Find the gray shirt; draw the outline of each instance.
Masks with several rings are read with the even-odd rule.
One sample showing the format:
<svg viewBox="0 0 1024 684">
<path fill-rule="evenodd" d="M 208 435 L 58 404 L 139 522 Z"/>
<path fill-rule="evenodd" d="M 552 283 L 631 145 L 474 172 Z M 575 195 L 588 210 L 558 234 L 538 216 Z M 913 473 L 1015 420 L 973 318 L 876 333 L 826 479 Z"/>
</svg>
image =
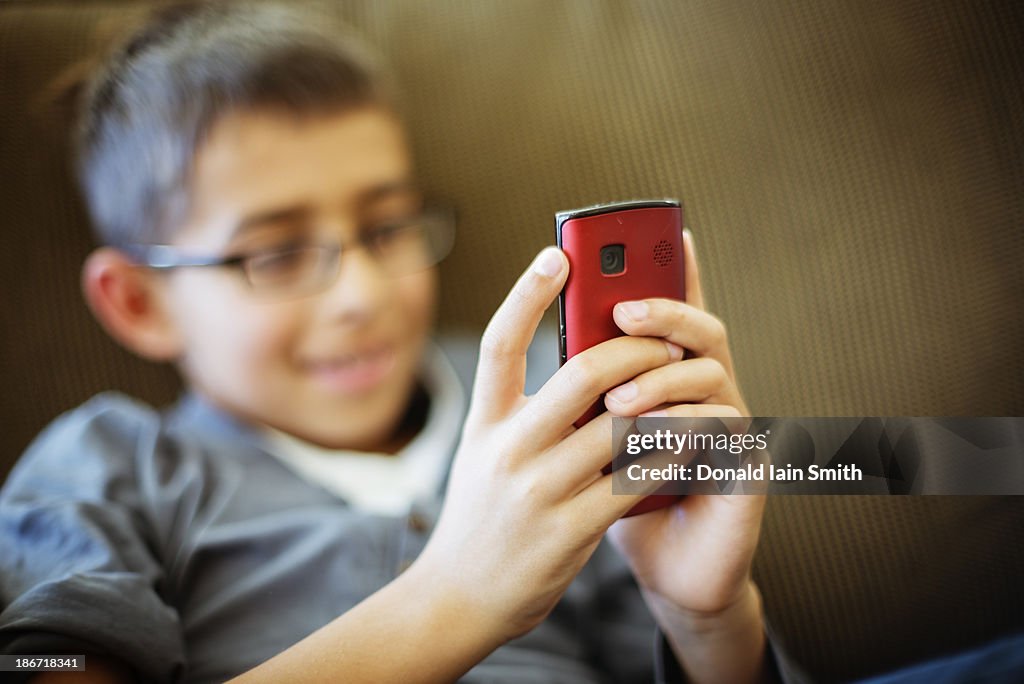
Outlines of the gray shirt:
<svg viewBox="0 0 1024 684">
<path fill-rule="evenodd" d="M 261 434 L 191 395 L 163 413 L 119 394 L 102 394 L 55 421 L 26 452 L 0 493 L 0 654 L 105 653 L 131 665 L 144 680 L 207 682 L 228 679 L 277 654 L 362 601 L 401 573 L 422 550 L 439 511 L 442 493 L 414 505 L 407 516 L 382 516 L 356 511 L 330 492 L 299 477 L 270 454 Z M 498 649 L 465 676 L 464 681 L 522 682 L 650 681 L 665 651 L 627 567 L 603 542 L 547 620 L 531 633 Z M 456 353 L 452 360 L 462 376 L 471 371 L 471 359 Z M 430 635 L 444 649 L 445 634 Z"/>
</svg>

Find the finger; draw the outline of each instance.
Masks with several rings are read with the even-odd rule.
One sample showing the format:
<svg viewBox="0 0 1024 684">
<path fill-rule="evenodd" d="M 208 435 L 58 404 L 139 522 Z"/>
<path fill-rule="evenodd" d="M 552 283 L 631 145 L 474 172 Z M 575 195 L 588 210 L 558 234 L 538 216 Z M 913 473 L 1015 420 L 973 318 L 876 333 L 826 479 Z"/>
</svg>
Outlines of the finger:
<svg viewBox="0 0 1024 684">
<path fill-rule="evenodd" d="M 692 232 L 687 228 L 683 228 L 684 253 L 686 302 L 704 311 L 705 307 Z"/>
<path fill-rule="evenodd" d="M 646 372 L 611 390 L 605 396 L 605 404 L 609 411 L 618 416 L 634 416 L 663 404 L 700 403 L 738 405 L 742 400 L 735 385 L 723 365 L 713 358 L 699 357 L 662 366 Z"/>
<path fill-rule="evenodd" d="M 599 528 L 605 530 L 624 515 L 638 503 L 650 495 L 657 487 L 652 485 L 652 492 L 629 494 L 613 492 L 614 475 L 608 474 L 596 478 L 573 497 L 570 504 L 581 528 Z"/>
<path fill-rule="evenodd" d="M 627 512 L 638 502 L 658 489 L 665 483 L 652 481 L 649 488 L 635 494 L 613 493 L 612 487 L 613 475 L 593 476 L 583 481 L 582 486 L 573 498 L 573 504 L 581 515 L 595 518 L 593 524 L 608 526 Z M 736 418 L 740 415 L 734 407 L 726 405 L 695 404 L 671 406 L 659 411 L 646 414 L 655 417 L 720 418 Z M 583 433 L 600 420 L 612 420 L 607 414 L 580 429 L 577 434 Z M 610 442 L 610 428 L 602 425 L 604 441 Z M 601 455 L 607 458 L 611 450 L 609 445 L 608 450 Z"/>
<path fill-rule="evenodd" d="M 724 366 L 733 378 L 733 369 L 726 329 L 722 321 L 713 315 L 691 304 L 676 300 L 655 298 L 635 301 L 620 302 L 613 308 L 613 318 L 620 329 L 632 336 L 661 337 L 691 351 L 698 356 L 712 357 Z"/>
<path fill-rule="evenodd" d="M 592 420 L 568 436 L 555 448 L 550 450 L 542 456 L 545 479 L 551 483 L 551 491 L 556 496 L 574 495 L 601 477 L 601 470 L 613 460 L 613 414 L 605 413 Z M 671 406 L 677 416 L 691 417 L 710 416 L 717 418 L 738 415 L 734 408 L 722 405 L 701 407 L 693 406 Z M 652 491 L 661 485 L 653 484 Z M 715 421 L 716 428 L 721 424 Z"/>
<path fill-rule="evenodd" d="M 544 312 L 557 296 L 564 284 L 568 271 L 566 259 L 558 248 L 550 247 L 540 252 L 531 265 L 520 277 L 488 323 L 481 339 L 480 354 L 474 384 L 470 413 L 470 417 L 486 421 L 503 417 L 524 393 L 526 352 Z"/>
<path fill-rule="evenodd" d="M 601 470 L 612 461 L 613 451 L 612 415 L 605 413 L 595 418 L 569 435 L 556 447 L 548 451 L 542 465 L 546 478 L 552 483 L 552 492 L 561 499 L 571 496 L 602 476 Z"/>
<path fill-rule="evenodd" d="M 639 417 L 663 418 L 668 417 L 703 418 L 742 418 L 743 416 L 738 408 L 732 405 L 720 404 L 676 404 L 641 413 Z"/>
<path fill-rule="evenodd" d="M 523 435 L 522 453 L 537 452 L 550 446 L 607 390 L 651 369 L 680 359 L 683 353 L 681 348 L 662 339 L 624 336 L 603 342 L 572 357 L 529 400 L 516 417 L 517 433 Z"/>
</svg>

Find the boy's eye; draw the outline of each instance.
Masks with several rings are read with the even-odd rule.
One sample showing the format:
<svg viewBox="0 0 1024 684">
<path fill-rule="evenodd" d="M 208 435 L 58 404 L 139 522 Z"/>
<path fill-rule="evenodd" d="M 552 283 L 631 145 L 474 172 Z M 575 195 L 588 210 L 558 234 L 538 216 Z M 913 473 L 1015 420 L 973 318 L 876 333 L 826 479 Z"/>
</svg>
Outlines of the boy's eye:
<svg viewBox="0 0 1024 684">
<path fill-rule="evenodd" d="M 307 277 L 315 276 L 324 260 L 322 254 L 323 250 L 320 246 L 299 243 L 252 255 L 245 260 L 244 267 L 251 284 L 255 287 L 273 287 L 293 284 Z"/>
<path fill-rule="evenodd" d="M 381 245 L 386 244 L 400 236 L 403 231 L 407 226 L 400 222 L 392 222 L 394 223 L 382 224 L 373 227 L 365 232 L 365 238 L 370 244 Z"/>
<path fill-rule="evenodd" d="M 415 247 L 422 242 L 422 227 L 418 217 L 377 225 L 364 232 L 362 242 L 372 250 L 381 255 L 397 250 Z"/>
</svg>

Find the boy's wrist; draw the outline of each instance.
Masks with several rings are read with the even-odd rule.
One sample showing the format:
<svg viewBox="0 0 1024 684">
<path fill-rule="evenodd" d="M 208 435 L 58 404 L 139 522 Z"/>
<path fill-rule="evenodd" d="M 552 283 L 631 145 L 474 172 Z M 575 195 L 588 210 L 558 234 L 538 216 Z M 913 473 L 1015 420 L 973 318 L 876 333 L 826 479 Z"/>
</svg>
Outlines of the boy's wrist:
<svg viewBox="0 0 1024 684">
<path fill-rule="evenodd" d="M 452 572 L 453 563 L 435 563 L 428 554 L 424 553 L 396 580 L 417 596 L 421 605 L 432 614 L 431 621 L 437 623 L 438 633 L 445 634 L 446 644 L 451 639 L 458 639 L 468 650 L 481 653 L 479 660 L 509 640 L 511 636 L 505 633 L 507 623 L 496 612 L 481 592 L 487 592 L 486 588 L 469 586 Z"/>
<path fill-rule="evenodd" d="M 237 681 L 394 681 L 414 670 L 421 682 L 450 682 L 459 678 L 501 645 L 495 621 L 487 612 L 475 609 L 471 594 L 460 590 L 448 573 L 427 563 L 418 561 L 391 582 L 351 609 L 301 641 L 240 677 Z"/>
<path fill-rule="evenodd" d="M 762 601 L 759 590 L 752 580 L 748 579 L 734 601 L 715 611 L 695 611 L 679 606 L 664 596 L 641 586 L 641 592 L 659 627 L 664 634 L 677 660 L 687 673 L 690 681 L 758 681 L 761 677 L 766 645 Z"/>
<path fill-rule="evenodd" d="M 640 585 L 641 593 L 653 615 L 659 620 L 660 625 L 664 619 L 665 626 L 684 634 L 703 635 L 726 631 L 735 623 L 746 621 L 753 614 L 761 615 L 761 598 L 759 590 L 752 579 L 747 579 L 731 600 L 717 610 L 694 610 L 679 605 L 671 599 L 657 591 Z"/>
</svg>

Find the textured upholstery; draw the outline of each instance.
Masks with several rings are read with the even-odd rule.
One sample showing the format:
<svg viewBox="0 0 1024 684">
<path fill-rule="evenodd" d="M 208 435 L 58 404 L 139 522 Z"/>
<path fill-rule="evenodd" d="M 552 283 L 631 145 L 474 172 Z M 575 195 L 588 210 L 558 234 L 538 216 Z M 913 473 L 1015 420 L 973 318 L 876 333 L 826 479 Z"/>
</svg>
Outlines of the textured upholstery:
<svg viewBox="0 0 1024 684">
<path fill-rule="evenodd" d="M 480 326 L 536 250 L 552 241 L 552 213 L 601 200 L 681 196 L 696 240 L 710 306 L 729 326 L 742 384 L 754 411 L 762 415 L 1022 415 L 1024 399 L 1022 294 L 1024 290 L 1024 12 L 1013 2 L 666 2 L 362 2 L 341 3 L 338 9 L 388 55 L 402 80 L 422 176 L 430 193 L 457 205 L 462 219 L 457 247 L 443 270 L 442 326 Z M 818 681 L 864 675 L 1024 627 L 1022 504 L 1015 498 L 875 498 L 779 497 L 770 504 L 756 570 L 771 618 L 789 653 Z M 91 243 L 66 171 L 64 135 L 51 116 L 28 106 L 42 85 L 90 49 L 94 26 L 127 6 L 123 2 L 7 2 L 0 6 L 0 277 L 3 294 L 0 475 L 47 420 L 99 390 L 115 386 L 158 403 L 175 394 L 174 374 L 132 359 L 105 339 L 79 300 L 76 272 Z"/>
</svg>

